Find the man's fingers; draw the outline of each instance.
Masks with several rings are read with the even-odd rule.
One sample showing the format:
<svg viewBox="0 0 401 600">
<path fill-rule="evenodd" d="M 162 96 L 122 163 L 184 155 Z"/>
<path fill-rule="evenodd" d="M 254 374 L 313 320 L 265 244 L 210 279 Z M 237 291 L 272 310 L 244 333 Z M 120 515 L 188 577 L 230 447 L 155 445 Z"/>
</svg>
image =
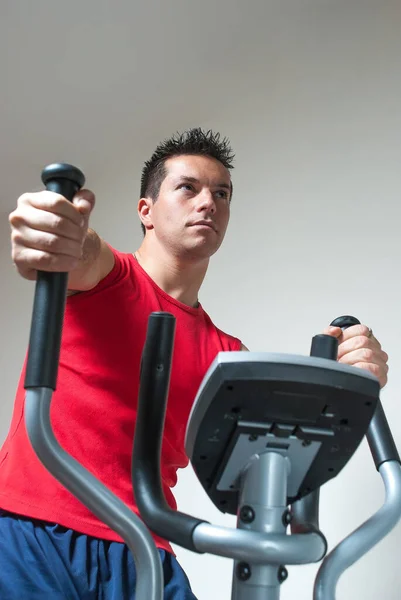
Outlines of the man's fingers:
<svg viewBox="0 0 401 600">
<path fill-rule="evenodd" d="M 40 232 L 55 233 L 66 238 L 77 241 L 81 240 L 84 234 L 84 224 L 81 225 L 83 217 L 79 215 L 79 224 L 69 219 L 48 211 L 42 210 L 38 210 L 31 206 L 26 206 L 23 212 L 16 214 L 12 220 L 12 225 L 14 228 L 14 234 L 16 231 L 20 232 L 20 237 L 25 240 L 28 230 L 35 230 Z"/>
<path fill-rule="evenodd" d="M 354 325 L 343 330 L 342 332 L 342 336 L 341 340 L 342 342 L 347 340 L 353 337 L 360 336 L 370 337 L 371 332 L 370 331 L 370 330 L 367 326 L 363 324 L 358 324 L 360 325 Z"/>
<path fill-rule="evenodd" d="M 379 381 L 381 389 L 386 385 L 388 379 L 387 376 L 388 370 L 388 366 L 384 369 L 379 365 L 375 363 L 359 362 L 361 363 L 356 363 L 352 366 L 366 370 L 373 374 Z"/>
<path fill-rule="evenodd" d="M 89 216 L 93 209 L 95 204 L 95 195 L 89 190 L 85 189 L 81 189 L 73 198 L 73 204 L 78 210 L 81 214 L 87 217 Z"/>
<path fill-rule="evenodd" d="M 73 257 L 61 254 L 54 254 L 30 248 L 19 248 L 19 255 L 16 265 L 19 272 L 24 278 L 33 280 L 36 279 L 36 271 L 63 272 L 68 272 L 76 268 L 79 263 L 78 259 Z"/>
<path fill-rule="evenodd" d="M 83 221 L 82 216 L 73 204 L 60 195 L 53 192 L 43 191 L 42 192 L 33 194 L 23 194 L 18 200 L 18 208 L 11 216 L 15 215 L 16 219 L 20 214 L 24 214 L 28 207 L 32 207 L 37 210 L 47 212 L 72 221 L 76 225 L 80 226 Z"/>
<path fill-rule="evenodd" d="M 339 359 L 346 354 L 355 350 L 366 348 L 373 351 L 378 352 L 382 352 L 382 356 L 386 362 L 388 359 L 388 355 L 382 350 L 379 342 L 374 338 L 369 338 L 365 336 L 357 336 L 341 342 L 338 349 L 338 357 Z"/>
<path fill-rule="evenodd" d="M 93 209 L 95 202 L 95 196 L 90 190 L 82 189 L 73 197 L 73 202 L 69 202 L 67 199 L 60 195 L 46 190 L 39 193 L 29 194 L 23 194 L 18 201 L 18 205 L 23 205 L 25 212 L 27 204 L 37 209 L 51 213 L 70 220 L 75 224 L 79 226 L 83 224 L 83 216 L 88 216 Z"/>
<path fill-rule="evenodd" d="M 328 335 L 330 335 L 337 338 L 341 337 L 342 333 L 342 332 L 341 328 L 337 327 L 329 326 L 323 330 L 323 334 Z"/>
<path fill-rule="evenodd" d="M 19 229 L 12 232 L 12 240 L 15 248 L 14 255 L 14 260 L 20 260 L 21 254 L 26 248 L 36 250 L 40 250 L 47 253 L 56 254 L 63 254 L 80 260 L 82 256 L 83 238 L 72 239 L 49 232 L 40 231 L 27 227 L 20 227 Z"/>
<path fill-rule="evenodd" d="M 363 348 L 349 352 L 342 356 L 339 362 L 353 366 L 364 363 L 371 364 L 376 364 L 382 369 L 388 373 L 387 356 L 383 351 L 379 350 L 373 350 L 370 348 Z"/>
</svg>

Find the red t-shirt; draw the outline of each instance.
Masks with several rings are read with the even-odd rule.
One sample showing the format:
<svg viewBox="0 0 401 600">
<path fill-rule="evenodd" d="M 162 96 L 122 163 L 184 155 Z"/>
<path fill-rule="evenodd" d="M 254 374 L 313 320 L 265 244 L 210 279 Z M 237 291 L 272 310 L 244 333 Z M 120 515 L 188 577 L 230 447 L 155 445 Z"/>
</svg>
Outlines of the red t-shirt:
<svg viewBox="0 0 401 600">
<path fill-rule="evenodd" d="M 115 264 L 111 272 L 93 290 L 68 297 L 63 332 L 57 386 L 51 405 L 51 419 L 55 434 L 62 447 L 90 471 L 138 514 L 134 501 L 131 477 L 131 456 L 137 407 L 140 361 L 146 335 L 148 317 L 152 311 L 169 311 L 177 318 L 170 387 L 161 460 L 163 487 L 167 502 L 175 510 L 176 504 L 171 489 L 177 482 L 177 470 L 189 464 L 184 449 L 185 430 L 192 404 L 204 375 L 219 351 L 240 350 L 241 341 L 217 329 L 201 306 L 193 309 L 172 298 L 157 286 L 132 256 L 112 249 L 115 256 Z M 10 429 L 0 453 L 0 507 L 11 512 L 56 523 L 94 537 L 122 542 L 120 537 L 94 515 L 53 477 L 41 464 L 34 453 L 27 437 L 24 418 L 24 365 L 18 387 Z M 158 547 L 171 551 L 169 543 L 154 535 Z"/>
</svg>

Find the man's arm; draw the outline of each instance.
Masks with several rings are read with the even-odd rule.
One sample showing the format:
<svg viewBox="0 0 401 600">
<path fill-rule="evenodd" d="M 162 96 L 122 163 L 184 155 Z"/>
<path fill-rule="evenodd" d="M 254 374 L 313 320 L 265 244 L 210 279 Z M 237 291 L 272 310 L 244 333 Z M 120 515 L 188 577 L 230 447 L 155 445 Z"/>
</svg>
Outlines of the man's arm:
<svg viewBox="0 0 401 600">
<path fill-rule="evenodd" d="M 110 248 L 105 241 L 101 239 L 95 231 L 89 228 L 83 245 L 82 258 L 76 268 L 69 273 L 68 286 L 68 294 L 70 295 L 78 292 L 87 291 L 93 288 L 110 273 L 114 265 L 114 255 Z"/>
<path fill-rule="evenodd" d="M 59 194 L 45 190 L 40 192 L 23 194 L 18 200 L 17 207 L 9 216 L 9 222 L 11 226 L 11 249 L 12 259 L 21 276 L 29 280 L 36 280 L 38 271 L 69 273 L 68 287 L 70 294 L 92 289 L 105 277 L 109 274 L 114 265 L 114 255 L 108 245 L 92 230 L 88 228 L 89 217 L 95 204 L 95 195 L 89 190 L 81 190 L 74 198 L 72 203 Z"/>
</svg>

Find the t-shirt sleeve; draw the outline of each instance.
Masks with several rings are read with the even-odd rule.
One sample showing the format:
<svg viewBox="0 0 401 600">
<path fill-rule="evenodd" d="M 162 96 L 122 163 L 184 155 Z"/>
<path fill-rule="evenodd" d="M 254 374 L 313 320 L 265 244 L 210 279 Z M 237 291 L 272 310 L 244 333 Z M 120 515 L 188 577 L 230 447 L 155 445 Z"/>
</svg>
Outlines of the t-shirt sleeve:
<svg viewBox="0 0 401 600">
<path fill-rule="evenodd" d="M 240 351 L 242 346 L 242 343 L 240 339 L 236 337 L 230 336 L 229 335 L 230 339 L 229 343 L 230 345 L 230 351 Z"/>
<path fill-rule="evenodd" d="M 240 351 L 241 349 L 242 343 L 240 339 L 221 330 L 216 327 L 216 330 L 220 339 L 221 344 L 224 351 Z"/>
</svg>

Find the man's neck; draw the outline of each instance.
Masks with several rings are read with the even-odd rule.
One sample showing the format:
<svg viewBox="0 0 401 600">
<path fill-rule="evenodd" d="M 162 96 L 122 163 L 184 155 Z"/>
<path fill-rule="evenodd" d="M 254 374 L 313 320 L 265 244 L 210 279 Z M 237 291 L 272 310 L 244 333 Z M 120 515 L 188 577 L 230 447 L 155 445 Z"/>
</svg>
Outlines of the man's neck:
<svg viewBox="0 0 401 600">
<path fill-rule="evenodd" d="M 198 305 L 198 294 L 206 273 L 209 260 L 205 259 L 197 261 L 180 259 L 156 248 L 151 248 L 146 244 L 145 239 L 140 248 L 136 251 L 134 255 L 139 264 L 160 288 L 170 296 L 188 306 L 195 307 Z"/>
</svg>

